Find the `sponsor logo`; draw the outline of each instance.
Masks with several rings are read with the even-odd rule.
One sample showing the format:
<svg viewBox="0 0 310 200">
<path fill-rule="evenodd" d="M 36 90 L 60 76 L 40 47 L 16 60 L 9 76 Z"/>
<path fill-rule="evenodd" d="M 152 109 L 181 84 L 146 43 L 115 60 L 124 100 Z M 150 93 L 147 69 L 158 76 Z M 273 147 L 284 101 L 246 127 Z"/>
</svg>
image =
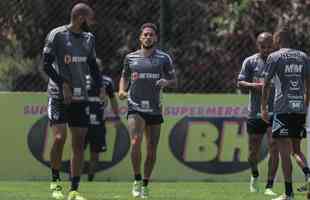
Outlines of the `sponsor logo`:
<svg viewBox="0 0 310 200">
<path fill-rule="evenodd" d="M 301 73 L 302 71 L 303 65 L 293 64 L 289 64 L 291 65 L 285 65 L 285 73 Z"/>
<path fill-rule="evenodd" d="M 78 63 L 82 63 L 87 61 L 87 57 L 85 56 L 73 56 L 66 54 L 64 57 L 64 62 L 65 64 Z"/>
<path fill-rule="evenodd" d="M 226 174 L 237 173 L 250 168 L 250 166 L 247 161 L 248 151 L 246 127 L 246 119 L 233 117 L 224 118 L 220 117 L 185 117 L 177 122 L 170 132 L 169 141 L 169 146 L 174 157 L 180 162 L 186 166 L 197 171 L 212 174 Z M 266 158 L 268 153 L 267 146 L 267 138 L 265 137 L 262 143 L 261 154 L 261 161 Z"/>
</svg>

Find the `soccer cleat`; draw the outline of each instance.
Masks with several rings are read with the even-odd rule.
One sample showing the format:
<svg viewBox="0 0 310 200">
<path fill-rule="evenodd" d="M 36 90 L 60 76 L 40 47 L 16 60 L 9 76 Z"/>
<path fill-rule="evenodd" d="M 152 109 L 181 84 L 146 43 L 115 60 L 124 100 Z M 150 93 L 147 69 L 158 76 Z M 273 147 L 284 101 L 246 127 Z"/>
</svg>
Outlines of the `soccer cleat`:
<svg viewBox="0 0 310 200">
<path fill-rule="evenodd" d="M 142 183 L 141 181 L 134 181 L 133 185 L 132 192 L 133 197 L 140 197 L 141 193 L 141 189 Z"/>
<path fill-rule="evenodd" d="M 282 195 L 276 198 L 272 199 L 273 200 L 294 200 L 293 195 L 292 196 L 288 196 L 285 194 Z"/>
<path fill-rule="evenodd" d="M 255 192 L 259 192 L 258 182 L 258 178 L 257 177 L 255 178 L 251 176 L 250 181 L 250 192 L 254 193 Z"/>
<path fill-rule="evenodd" d="M 307 190 L 307 184 L 305 184 L 297 188 L 297 191 L 300 192 L 306 192 Z"/>
<path fill-rule="evenodd" d="M 62 192 L 62 187 L 59 182 L 53 182 L 50 184 L 50 188 L 52 192 L 52 197 L 57 200 L 61 200 L 64 199 L 64 196 Z"/>
<path fill-rule="evenodd" d="M 141 198 L 148 198 L 149 196 L 149 191 L 148 187 L 144 186 L 142 186 L 141 191 Z"/>
<path fill-rule="evenodd" d="M 68 196 L 67 200 L 85 200 L 87 199 L 82 196 L 76 191 L 70 191 Z"/>
<path fill-rule="evenodd" d="M 273 192 L 271 188 L 266 188 L 264 194 L 270 196 L 275 196 L 278 194 L 274 192 Z"/>
</svg>

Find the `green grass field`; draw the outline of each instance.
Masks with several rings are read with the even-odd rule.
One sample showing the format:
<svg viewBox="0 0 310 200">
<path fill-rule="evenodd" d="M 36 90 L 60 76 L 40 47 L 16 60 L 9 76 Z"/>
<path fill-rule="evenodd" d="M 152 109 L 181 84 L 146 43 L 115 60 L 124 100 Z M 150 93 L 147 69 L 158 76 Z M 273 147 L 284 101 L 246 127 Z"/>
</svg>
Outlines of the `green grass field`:
<svg viewBox="0 0 310 200">
<path fill-rule="evenodd" d="M 150 185 L 150 199 L 153 200 L 244 200 L 242 199 L 251 200 L 269 200 L 273 198 L 264 195 L 261 193 L 253 194 L 248 192 L 248 184 L 243 182 L 244 183 L 236 182 L 226 183 L 188 182 L 166 183 L 155 182 Z M 0 200 L 51 200 L 49 188 L 49 182 L 32 182 L 28 181 L 22 182 L 4 181 L 0 181 Z M 81 185 L 80 192 L 89 200 L 128 200 L 132 199 L 130 191 L 131 187 L 131 183 L 125 182 L 91 182 L 93 183 L 82 182 Z M 306 199 L 304 193 L 295 192 L 295 200 L 302 200 Z M 275 185 L 275 191 L 279 193 L 283 191 L 283 184 L 277 183 Z M 67 181 L 64 185 L 66 189 L 70 186 Z M 261 182 L 261 188 L 264 188 L 264 184 Z M 294 190 L 296 186 L 301 184 L 294 184 Z"/>
</svg>

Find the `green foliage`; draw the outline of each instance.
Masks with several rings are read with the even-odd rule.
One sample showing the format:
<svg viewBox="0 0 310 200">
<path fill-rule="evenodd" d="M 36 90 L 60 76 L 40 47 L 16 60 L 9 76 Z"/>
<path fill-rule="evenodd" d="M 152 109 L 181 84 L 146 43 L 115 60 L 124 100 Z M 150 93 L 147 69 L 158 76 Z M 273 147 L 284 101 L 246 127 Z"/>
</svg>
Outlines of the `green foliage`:
<svg viewBox="0 0 310 200">
<path fill-rule="evenodd" d="M 10 44 L 6 45 L 4 49 L 1 49 L 0 54 L 0 90 L 12 90 L 14 87 L 14 82 L 16 79 L 18 77 L 32 72 L 35 71 L 34 67 L 34 63 L 33 59 L 25 58 L 24 58 L 20 52 L 19 44 L 15 42 L 17 41 L 12 41 Z"/>
</svg>

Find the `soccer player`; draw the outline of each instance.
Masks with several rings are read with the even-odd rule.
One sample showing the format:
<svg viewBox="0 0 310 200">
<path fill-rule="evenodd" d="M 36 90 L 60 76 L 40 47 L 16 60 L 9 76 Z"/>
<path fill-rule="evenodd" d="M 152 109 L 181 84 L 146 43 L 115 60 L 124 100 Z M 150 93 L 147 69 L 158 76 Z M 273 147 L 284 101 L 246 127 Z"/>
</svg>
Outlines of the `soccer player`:
<svg viewBox="0 0 310 200">
<path fill-rule="evenodd" d="M 105 123 L 104 110 L 108 104 L 108 100 L 109 99 L 105 98 L 103 103 L 99 97 L 98 90 L 93 86 L 89 92 L 88 91 L 89 97 L 88 99 L 90 104 L 90 122 L 87 133 L 85 141 L 85 149 L 89 143 L 90 147 L 90 159 L 88 171 L 88 181 L 93 181 L 95 175 L 95 171 L 97 164 L 99 160 L 99 153 L 107 151 L 106 142 L 106 132 Z M 119 122 L 120 119 L 119 114 L 119 109 L 117 100 L 115 95 L 115 91 L 113 81 L 109 76 L 102 75 L 102 83 L 106 90 L 106 93 L 109 97 L 111 105 L 112 110 L 115 116 L 114 119 L 117 120 L 115 123 Z M 101 60 L 97 59 L 97 65 L 102 68 Z"/>
<path fill-rule="evenodd" d="M 260 110 L 260 101 L 263 83 L 263 79 L 266 68 L 266 60 L 268 56 L 273 50 L 272 41 L 272 33 L 264 32 L 258 35 L 256 43 L 259 52 L 245 59 L 242 66 L 238 79 L 238 86 L 242 88 L 246 88 L 250 90 L 249 115 L 247 121 L 247 131 L 249 135 L 249 153 L 248 160 L 251 167 L 252 175 L 250 179 L 250 192 L 259 192 L 258 183 L 259 172 L 258 169 L 258 162 L 260 158 L 260 149 L 263 137 L 266 132 L 267 132 L 269 148 L 269 153 L 270 153 L 268 165 L 268 178 L 265 190 L 265 195 L 277 195 L 272 190 L 274 180 L 278 166 L 279 157 L 279 153 L 273 140 L 271 136 L 271 132 L 270 123 L 267 123 L 261 119 Z M 272 108 L 273 98 L 270 98 L 269 101 L 269 112 L 272 112 Z"/>
<path fill-rule="evenodd" d="M 50 188 L 52 191 L 52 197 L 56 199 L 63 199 L 64 197 L 61 186 L 59 172 L 61 165 L 63 150 L 67 134 L 66 125 L 70 128 L 72 140 L 72 153 L 70 173 L 71 181 L 71 188 L 68 196 L 68 200 L 85 200 L 77 191 L 79 186 L 81 170 L 83 161 L 84 141 L 87 130 L 89 118 L 88 112 L 89 112 L 87 89 L 88 85 L 88 78 L 93 77 L 96 87 L 100 89 L 100 95 L 102 99 L 105 92 L 96 62 L 95 43 L 95 39 L 93 35 L 87 31 L 94 22 L 94 12 L 89 6 L 83 3 L 78 3 L 72 8 L 70 24 L 58 27 L 50 31 L 47 37 L 43 53 L 44 70 L 49 77 L 48 90 L 48 116 L 53 134 L 54 140 L 50 154 L 52 174 L 52 181 Z"/>
<path fill-rule="evenodd" d="M 131 138 L 131 159 L 133 168 L 134 178 L 132 193 L 133 197 L 138 197 L 147 198 L 149 194 L 148 189 L 148 183 L 155 164 L 157 148 L 160 136 L 161 123 L 163 123 L 163 117 L 161 111 L 160 95 L 162 88 L 176 85 L 176 76 L 175 71 L 171 57 L 166 53 L 156 48 L 156 45 L 158 41 L 157 35 L 158 33 L 156 25 L 149 23 L 142 24 L 139 40 L 142 47 L 138 50 L 128 54 L 124 60 L 124 65 L 119 85 L 119 98 L 122 99 L 128 98 L 128 127 Z M 147 147 L 147 153 L 144 165 L 144 176 L 142 182 L 141 167 L 141 146 L 144 130 Z M 128 95 L 126 92 L 130 81 L 130 85 Z"/>
<path fill-rule="evenodd" d="M 309 79 L 309 61 L 307 56 L 304 52 L 290 48 L 290 34 L 287 29 L 283 29 L 276 32 L 273 37 L 274 45 L 280 49 L 269 55 L 267 62 L 267 74 L 264 82 L 261 105 L 262 117 L 267 123 L 268 119 L 268 113 L 267 102 L 270 90 L 271 79 L 274 79 L 276 92 L 274 102 L 274 115 L 272 127 L 272 133 L 279 150 L 282 162 L 282 167 L 285 183 L 285 192 L 286 193 L 273 200 L 292 200 L 294 195 L 292 185 L 292 164 L 290 154 L 291 152 L 292 138 L 300 138 L 304 128 L 309 96 L 309 88 L 310 84 Z"/>
</svg>

